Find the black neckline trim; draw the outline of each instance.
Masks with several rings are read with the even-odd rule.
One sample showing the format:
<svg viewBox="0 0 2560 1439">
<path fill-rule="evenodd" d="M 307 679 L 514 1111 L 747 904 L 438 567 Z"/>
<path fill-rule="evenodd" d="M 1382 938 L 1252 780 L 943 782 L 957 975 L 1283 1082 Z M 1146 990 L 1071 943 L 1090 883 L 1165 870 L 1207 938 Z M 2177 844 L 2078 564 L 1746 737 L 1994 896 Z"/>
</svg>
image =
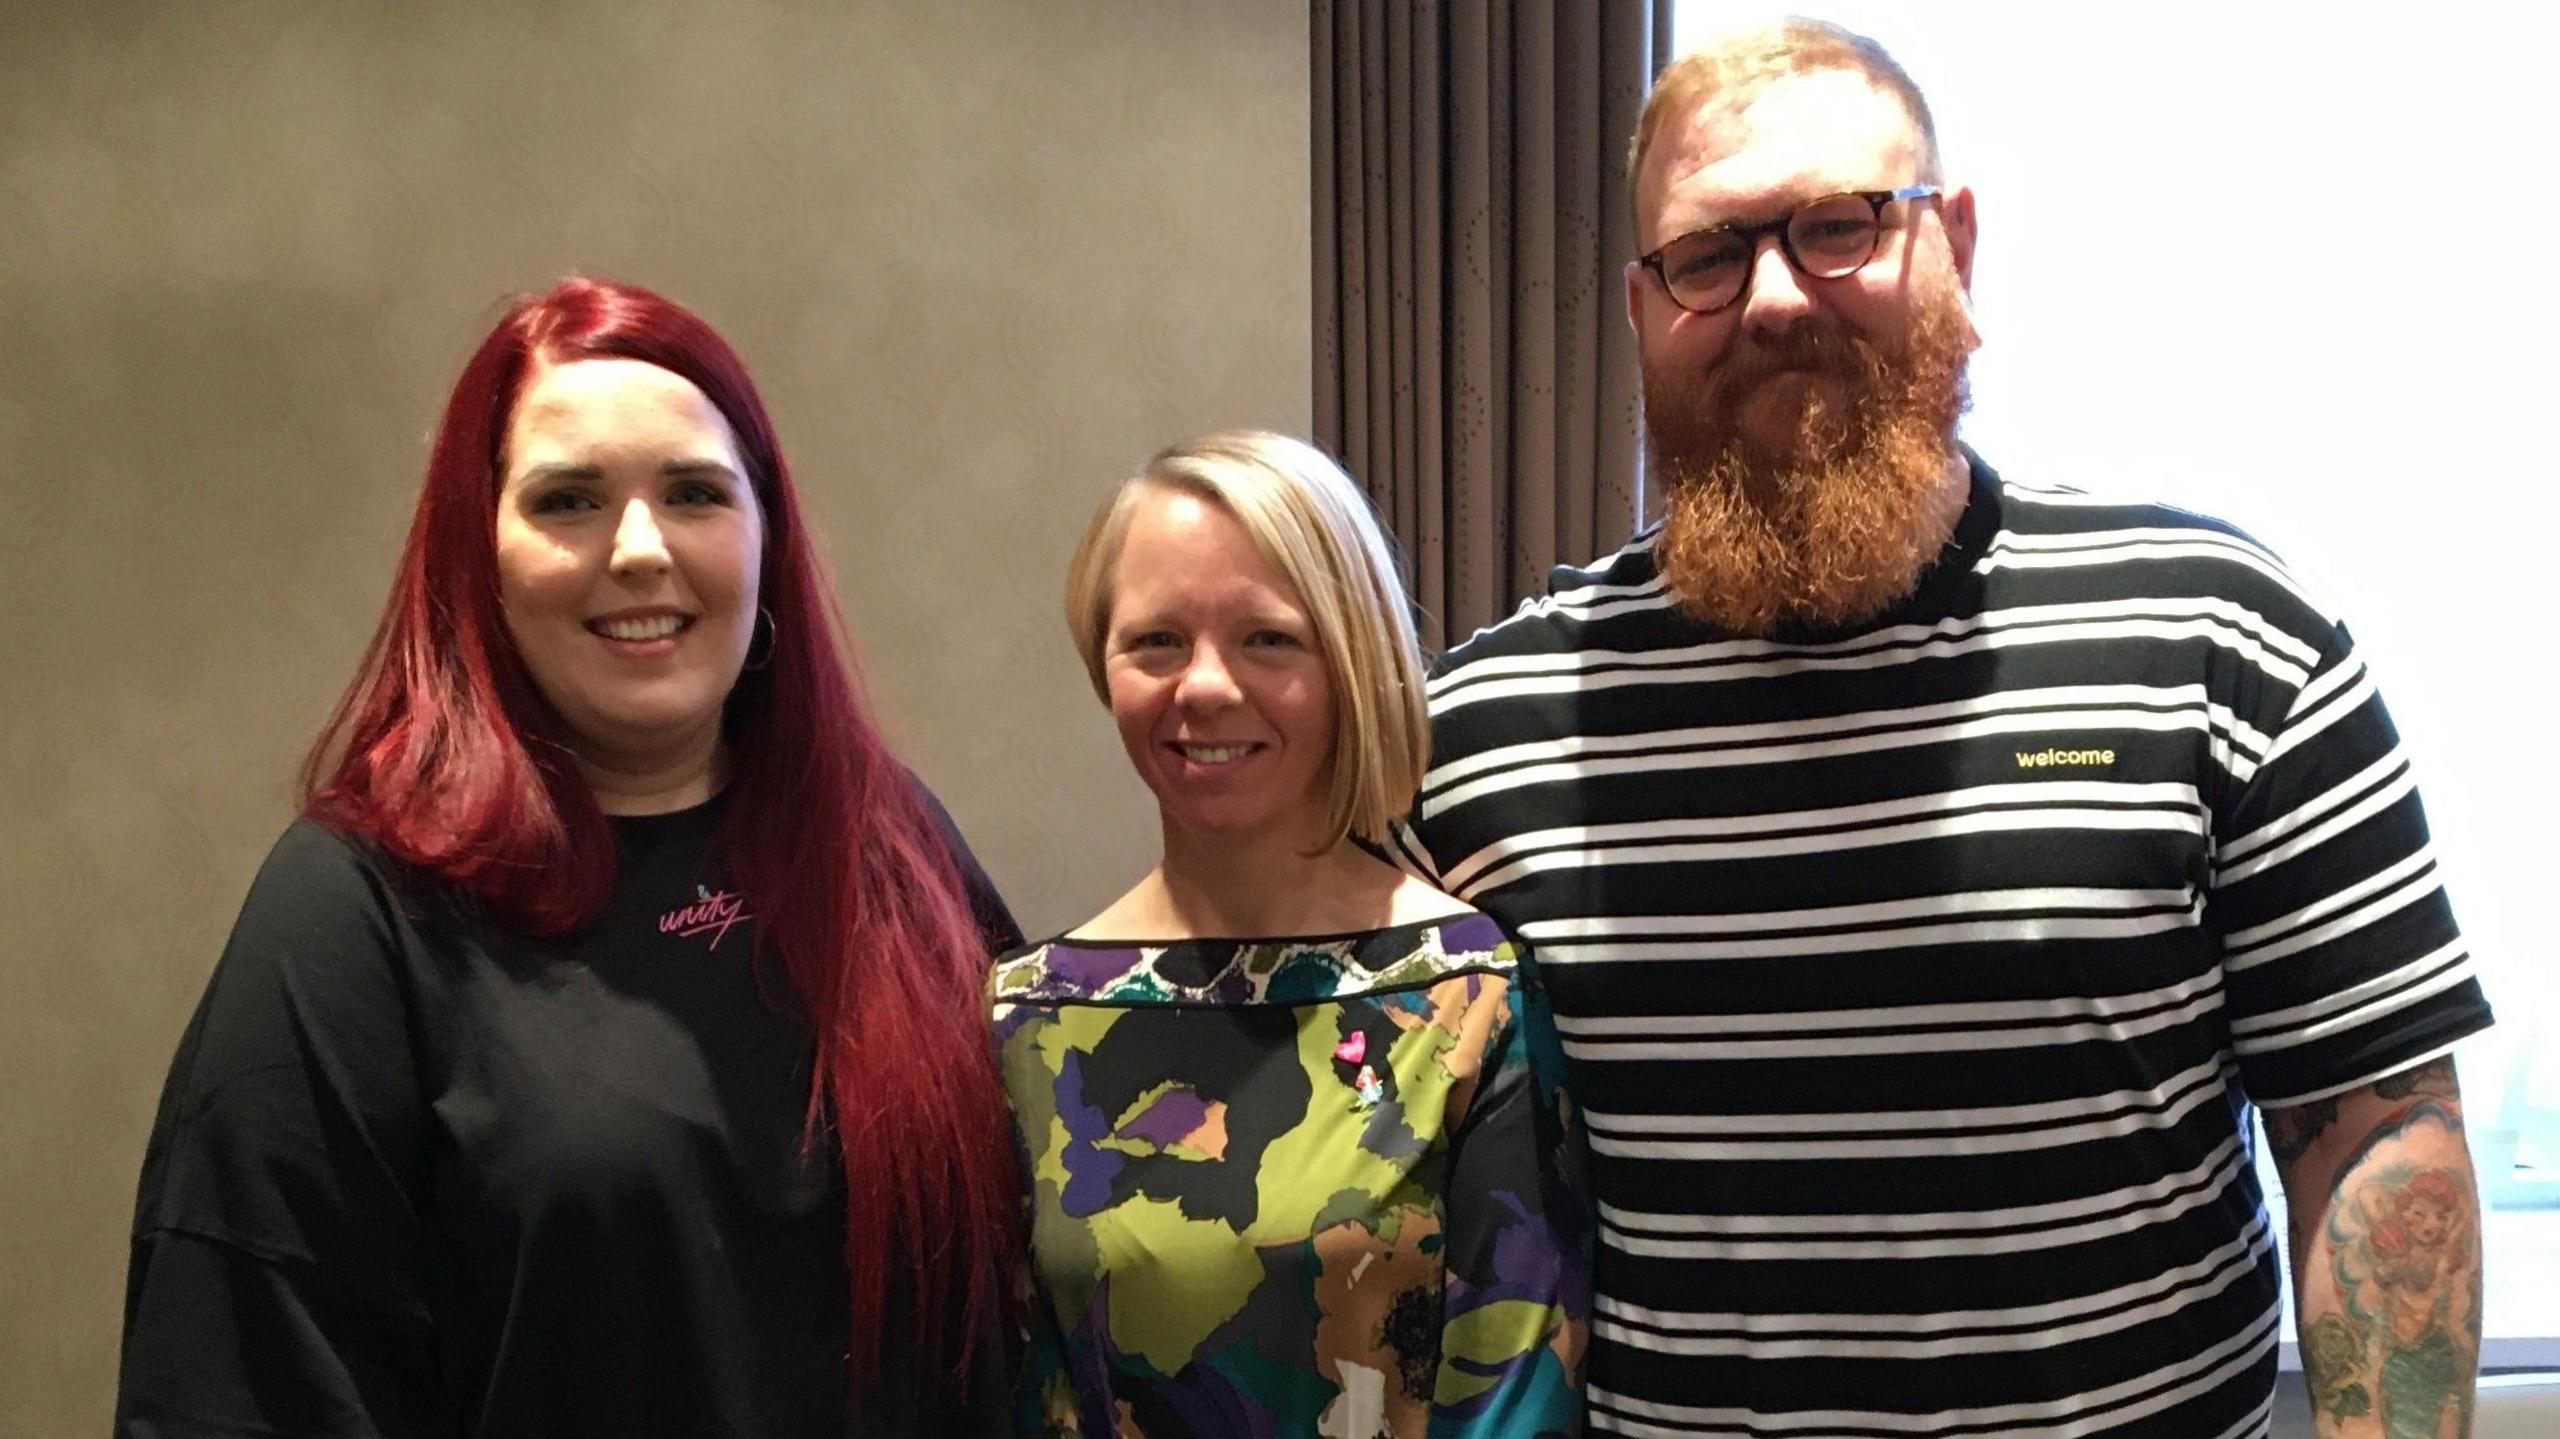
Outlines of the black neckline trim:
<svg viewBox="0 0 2560 1439">
<path fill-rule="evenodd" d="M 1362 940 L 1378 935 L 1410 932 L 1415 933 L 1473 919 L 1490 918 L 1480 910 L 1471 908 L 1428 919 L 1387 924 L 1336 933 L 1217 936 L 1114 938 L 1081 938 L 1062 933 L 1024 946 L 1018 953 L 1027 953 L 1047 947 L 1062 945 L 1090 950 L 1113 949 L 1167 949 L 1182 945 L 1315 945 Z"/>
</svg>

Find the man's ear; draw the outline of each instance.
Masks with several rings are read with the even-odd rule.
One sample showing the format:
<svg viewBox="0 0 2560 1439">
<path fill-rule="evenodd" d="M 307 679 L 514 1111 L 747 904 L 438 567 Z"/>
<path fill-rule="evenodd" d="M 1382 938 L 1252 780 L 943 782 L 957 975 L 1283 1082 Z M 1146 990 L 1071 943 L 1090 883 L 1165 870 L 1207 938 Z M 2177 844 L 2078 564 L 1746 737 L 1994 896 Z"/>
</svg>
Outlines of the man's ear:
<svg viewBox="0 0 2560 1439">
<path fill-rule="evenodd" d="M 1960 283 L 1969 295 L 1978 231 L 1978 224 L 1975 198 L 1969 187 L 1960 187 L 1944 197 L 1939 209 Z"/>
</svg>

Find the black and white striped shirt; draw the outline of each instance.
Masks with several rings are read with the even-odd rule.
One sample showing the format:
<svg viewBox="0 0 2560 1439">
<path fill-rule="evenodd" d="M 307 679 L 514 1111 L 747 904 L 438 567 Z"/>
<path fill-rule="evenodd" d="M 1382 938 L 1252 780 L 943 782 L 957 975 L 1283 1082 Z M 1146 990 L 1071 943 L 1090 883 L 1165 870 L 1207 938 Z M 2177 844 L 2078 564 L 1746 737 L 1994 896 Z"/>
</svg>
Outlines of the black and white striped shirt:
<svg viewBox="0 0 2560 1439">
<path fill-rule="evenodd" d="M 2490 1018 L 2438 879 L 2406 757 L 2346 630 L 2310 604 L 2266 550 L 2228 526 L 2181 511 L 2005 485 L 1977 460 L 1970 505 L 1946 553 L 1903 606 L 1856 632 L 1771 641 L 1722 638 L 1681 615 L 1643 537 L 1452 652 L 1431 688 L 1435 752 L 1402 857 L 1532 942 L 1556 1011 L 1592 1146 L 1601 1231 L 1588 1416 L 1594 1432 L 1641 1435 L 2155 1435 L 2197 1439 L 2265 1433 L 2277 1340 L 2277 1245 L 2252 1168 L 2247 1106 L 2296 1103 L 2363 1084 L 2442 1052 Z"/>
</svg>

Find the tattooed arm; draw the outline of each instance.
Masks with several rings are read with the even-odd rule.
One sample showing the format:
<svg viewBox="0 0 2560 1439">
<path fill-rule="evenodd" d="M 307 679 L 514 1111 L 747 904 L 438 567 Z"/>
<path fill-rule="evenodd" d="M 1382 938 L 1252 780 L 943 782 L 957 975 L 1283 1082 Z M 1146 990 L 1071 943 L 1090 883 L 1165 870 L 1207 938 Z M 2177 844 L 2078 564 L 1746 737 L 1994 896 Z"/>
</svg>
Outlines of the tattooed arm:
<svg viewBox="0 0 2560 1439">
<path fill-rule="evenodd" d="M 2481 1260 L 2478 1204 L 2453 1062 L 2441 1057 L 2338 1096 L 2266 1112 L 2264 1121 L 2288 1200 L 2291 1257 L 2303 1366 L 2318 1435 L 2375 1435 L 2398 1439 L 2470 1434 L 2481 1325 Z"/>
</svg>

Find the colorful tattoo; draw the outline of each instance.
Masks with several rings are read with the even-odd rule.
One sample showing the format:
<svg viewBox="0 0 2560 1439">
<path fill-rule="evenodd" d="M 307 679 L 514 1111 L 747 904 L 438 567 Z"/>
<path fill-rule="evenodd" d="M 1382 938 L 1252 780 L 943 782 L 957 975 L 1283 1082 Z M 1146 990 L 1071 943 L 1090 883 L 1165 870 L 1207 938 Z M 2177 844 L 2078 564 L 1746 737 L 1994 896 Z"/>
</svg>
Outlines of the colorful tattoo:
<svg viewBox="0 0 2560 1439">
<path fill-rule="evenodd" d="M 2380 1147 L 2424 1129 L 2459 1135 L 2462 1125 L 2449 1064 L 2439 1077 L 2431 1064 L 2377 1084 L 2377 1095 L 2413 1100 L 2367 1138 L 2341 1169 L 2325 1230 L 2336 1311 L 2304 1316 L 2302 1356 L 2313 1409 L 2333 1427 L 2357 1418 L 2354 1432 L 2370 1432 L 2374 1418 L 2387 1439 L 2417 1439 L 2469 1432 L 2480 1315 L 2479 1255 L 2471 1181 L 2466 1170 L 2376 1154 Z"/>
<path fill-rule="evenodd" d="M 2325 1315 L 2304 1332 L 2301 1345 L 2303 1369 L 2313 1409 L 2337 1421 L 2371 1413 L 2371 1395 L 2360 1379 L 2365 1346 L 2362 1336 L 2339 1315 Z"/>
</svg>

